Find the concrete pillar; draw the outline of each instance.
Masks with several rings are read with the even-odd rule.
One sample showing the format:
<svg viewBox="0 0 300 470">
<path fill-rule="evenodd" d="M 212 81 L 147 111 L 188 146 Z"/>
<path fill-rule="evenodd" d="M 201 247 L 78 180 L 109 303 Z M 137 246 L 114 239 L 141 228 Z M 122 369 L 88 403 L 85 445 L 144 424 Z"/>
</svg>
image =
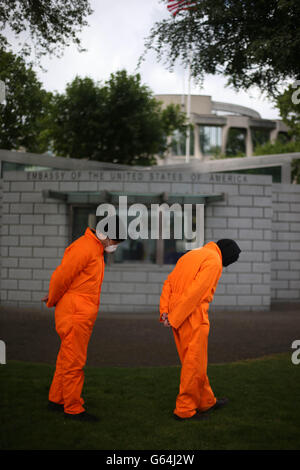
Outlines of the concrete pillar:
<svg viewBox="0 0 300 470">
<path fill-rule="evenodd" d="M 278 136 L 278 131 L 279 130 L 275 129 L 271 131 L 270 134 L 270 142 L 273 143 L 277 140 Z"/>
<path fill-rule="evenodd" d="M 246 137 L 246 156 L 248 157 L 253 156 L 253 146 L 251 133 L 251 129 L 252 128 L 248 127 L 245 129 L 247 130 Z"/>
<path fill-rule="evenodd" d="M 222 127 L 222 137 L 221 152 L 224 156 L 226 152 L 226 148 L 227 142 L 228 134 L 230 127 L 231 126 L 227 124 Z"/>
<path fill-rule="evenodd" d="M 281 166 L 281 183 L 287 184 L 291 184 L 291 163 L 286 163 Z"/>
<path fill-rule="evenodd" d="M 200 144 L 199 127 L 196 123 L 194 126 L 194 158 L 201 160 L 203 160 L 203 156 L 201 151 Z"/>
<path fill-rule="evenodd" d="M 276 128 L 271 130 L 270 135 L 270 142 L 273 143 L 277 140 L 279 131 L 279 124 L 280 123 L 276 122 Z"/>
</svg>

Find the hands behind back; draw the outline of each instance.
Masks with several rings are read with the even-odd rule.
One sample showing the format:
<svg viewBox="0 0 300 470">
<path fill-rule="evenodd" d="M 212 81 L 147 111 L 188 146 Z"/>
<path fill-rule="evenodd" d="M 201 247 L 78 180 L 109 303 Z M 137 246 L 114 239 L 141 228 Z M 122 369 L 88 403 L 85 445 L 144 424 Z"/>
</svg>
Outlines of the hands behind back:
<svg viewBox="0 0 300 470">
<path fill-rule="evenodd" d="M 171 327 L 171 323 L 170 325 L 168 318 L 168 314 L 167 313 L 163 313 L 161 319 L 165 327 Z"/>
</svg>

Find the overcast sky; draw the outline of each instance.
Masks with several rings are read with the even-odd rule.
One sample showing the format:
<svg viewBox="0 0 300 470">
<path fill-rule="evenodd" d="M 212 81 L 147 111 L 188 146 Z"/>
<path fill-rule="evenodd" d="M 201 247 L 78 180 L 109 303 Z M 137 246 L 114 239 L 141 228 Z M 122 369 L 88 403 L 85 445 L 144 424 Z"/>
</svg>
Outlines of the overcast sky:
<svg viewBox="0 0 300 470">
<path fill-rule="evenodd" d="M 83 77 L 88 76 L 97 81 L 103 81 L 109 78 L 110 74 L 124 68 L 130 73 L 136 73 L 137 62 L 144 49 L 144 41 L 154 23 L 170 16 L 165 4 L 158 0 L 114 0 L 110 2 L 102 0 L 90 0 L 94 12 L 88 19 L 89 26 L 84 29 L 81 34 L 82 46 L 86 48 L 88 52 L 78 53 L 76 46 L 71 46 L 65 50 L 65 55 L 61 58 L 43 59 L 42 63 L 48 72 L 36 71 L 45 88 L 50 91 L 63 91 L 67 83 L 73 80 L 76 75 Z M 278 111 L 274 108 L 272 103 L 262 96 L 258 90 L 252 90 L 248 92 L 236 92 L 229 88 L 225 88 L 226 81 L 223 77 L 208 75 L 205 79 L 202 87 L 192 85 L 192 93 L 210 95 L 213 100 L 243 105 L 253 108 L 260 113 L 262 118 L 276 119 L 280 118 Z M 148 85 L 155 94 L 180 93 L 184 92 L 183 77 L 187 76 L 186 72 L 178 65 L 171 74 L 162 63 L 158 63 L 155 53 L 151 52 L 147 54 L 146 60 L 139 70 L 143 83 Z"/>
</svg>

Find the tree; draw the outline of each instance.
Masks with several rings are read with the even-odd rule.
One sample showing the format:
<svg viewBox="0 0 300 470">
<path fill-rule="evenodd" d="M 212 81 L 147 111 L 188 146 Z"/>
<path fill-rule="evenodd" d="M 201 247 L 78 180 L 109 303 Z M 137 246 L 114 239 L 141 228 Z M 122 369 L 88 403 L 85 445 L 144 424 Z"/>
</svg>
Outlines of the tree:
<svg viewBox="0 0 300 470">
<path fill-rule="evenodd" d="M 176 130 L 185 135 L 188 129 L 187 125 L 187 121 L 186 114 L 181 111 L 180 105 L 171 103 L 163 109 L 161 113 L 162 123 L 163 128 L 165 136 L 171 136 Z M 192 131 L 192 126 L 191 129 Z"/>
<path fill-rule="evenodd" d="M 124 69 L 111 75 L 109 79 L 102 85 L 89 78 L 81 78 L 77 76 L 66 88 L 66 93 L 54 95 L 52 110 L 52 127 L 50 131 L 54 153 L 63 156 L 77 158 L 87 158 L 93 160 L 133 165 L 150 165 L 155 163 L 155 155 L 160 153 L 167 149 L 166 137 L 171 134 L 176 127 L 185 129 L 185 116 L 178 108 L 173 105 L 163 110 L 160 102 L 156 100 L 149 88 L 141 83 L 141 78 L 139 74 L 130 76 Z"/>
<path fill-rule="evenodd" d="M 279 140 L 272 143 L 269 142 L 257 147 L 255 150 L 254 155 L 262 155 L 286 153 L 300 152 L 300 140 L 295 140 L 288 142 L 283 142 Z M 293 159 L 291 166 L 291 177 L 292 183 L 296 184 L 300 184 L 300 159 Z"/>
<path fill-rule="evenodd" d="M 197 6 L 191 10 L 178 13 L 175 20 L 172 18 L 155 23 L 145 43 L 146 50 L 143 59 L 148 49 L 155 49 L 159 60 L 166 59 L 166 64 L 172 69 L 177 59 L 186 66 L 191 59 L 191 70 L 193 77 L 199 81 L 203 80 L 204 74 L 221 74 L 227 77 L 228 85 L 232 85 L 236 89 L 248 89 L 255 85 L 272 96 L 278 92 L 282 84 L 287 80 L 295 80 L 300 78 L 300 64 L 299 60 L 300 34 L 299 20 L 300 14 L 300 2 L 296 0 L 197 0 Z"/>
<path fill-rule="evenodd" d="M 22 58 L 14 56 L 11 52 L 6 52 L 0 49 L 0 80 L 4 81 L 6 88 L 6 103 L 0 105 L 0 148 L 9 149 L 18 149 L 21 147 L 25 147 L 27 151 L 36 152 L 42 152 L 47 150 L 49 141 L 46 130 L 49 113 L 49 108 L 51 100 L 51 94 L 42 89 L 41 83 L 37 80 L 36 75 L 32 68 L 26 65 Z"/>
<path fill-rule="evenodd" d="M 299 97 L 300 83 L 299 81 L 297 90 L 292 84 L 282 93 L 276 97 L 276 105 L 284 122 L 289 128 L 289 135 L 300 141 L 300 101 Z"/>
<path fill-rule="evenodd" d="M 23 32 L 26 38 L 19 55 L 24 57 L 29 56 L 34 48 L 35 55 L 38 61 L 42 55 L 48 54 L 57 56 L 61 55 L 64 48 L 73 42 L 81 49 L 81 42 L 78 36 L 83 27 L 87 25 L 86 17 L 92 13 L 89 0 L 36 0 L 32 1 L 24 0 L 0 0 L 0 28 L 2 32 L 5 28 L 12 33 L 14 43 L 17 39 L 22 41 Z M 8 35 L 0 34 L 0 48 L 9 50 L 12 46 L 11 42 L 7 39 Z M 27 38 L 30 38 L 31 44 L 27 42 Z"/>
<path fill-rule="evenodd" d="M 281 148 L 279 144 L 276 147 L 280 147 L 278 153 L 287 152 L 300 152 L 300 100 L 299 98 L 300 82 L 294 84 L 299 87 L 298 89 L 291 85 L 286 89 L 284 93 L 278 95 L 276 99 L 276 107 L 279 109 L 280 115 L 283 121 L 289 128 L 289 135 L 292 141 L 285 144 L 281 142 Z M 300 184 L 300 159 L 295 159 L 292 163 L 292 173 L 293 181 Z"/>
<path fill-rule="evenodd" d="M 49 133 L 51 138 L 53 151 L 60 156 L 75 158 L 90 158 L 93 156 L 98 143 L 99 136 L 103 134 L 104 126 L 103 118 L 104 120 L 103 105 L 105 101 L 104 94 L 104 90 L 97 86 L 92 79 L 76 77 L 71 83 L 67 84 L 65 93 L 59 94 L 55 94 L 52 101 L 50 127 Z"/>
</svg>

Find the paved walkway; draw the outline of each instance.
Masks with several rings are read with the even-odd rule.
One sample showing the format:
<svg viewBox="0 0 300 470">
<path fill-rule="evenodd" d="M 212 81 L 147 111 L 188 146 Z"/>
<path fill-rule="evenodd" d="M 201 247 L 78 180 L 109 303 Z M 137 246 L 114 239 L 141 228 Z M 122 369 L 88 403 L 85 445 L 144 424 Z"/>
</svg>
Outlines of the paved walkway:
<svg viewBox="0 0 300 470">
<path fill-rule="evenodd" d="M 269 354 L 281 352 L 292 352 L 291 345 L 295 339 L 300 339 L 300 302 L 296 304 L 285 304 L 279 305 L 266 312 L 232 312 L 228 311 L 224 312 L 210 310 L 209 363 L 218 363 L 258 357 Z M 143 366 L 161 366 L 178 365 L 179 361 L 176 350 L 171 329 L 163 327 L 158 321 L 157 314 L 136 314 L 132 315 L 99 313 L 89 346 L 87 366 L 120 366 L 124 367 Z M 0 338 L 6 342 L 7 360 L 21 360 L 54 364 L 59 346 L 59 339 L 55 331 L 53 311 L 39 312 L 0 307 Z"/>
</svg>

